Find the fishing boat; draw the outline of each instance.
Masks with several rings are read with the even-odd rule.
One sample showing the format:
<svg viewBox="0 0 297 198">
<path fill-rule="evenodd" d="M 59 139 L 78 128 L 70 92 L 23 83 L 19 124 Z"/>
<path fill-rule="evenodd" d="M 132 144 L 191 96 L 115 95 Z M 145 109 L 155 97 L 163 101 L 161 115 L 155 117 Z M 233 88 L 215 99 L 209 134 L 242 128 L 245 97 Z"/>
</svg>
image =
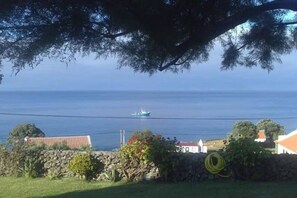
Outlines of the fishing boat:
<svg viewBox="0 0 297 198">
<path fill-rule="evenodd" d="M 144 110 L 142 108 L 140 112 L 136 112 L 131 114 L 133 116 L 145 117 L 150 116 L 150 112 Z"/>
</svg>

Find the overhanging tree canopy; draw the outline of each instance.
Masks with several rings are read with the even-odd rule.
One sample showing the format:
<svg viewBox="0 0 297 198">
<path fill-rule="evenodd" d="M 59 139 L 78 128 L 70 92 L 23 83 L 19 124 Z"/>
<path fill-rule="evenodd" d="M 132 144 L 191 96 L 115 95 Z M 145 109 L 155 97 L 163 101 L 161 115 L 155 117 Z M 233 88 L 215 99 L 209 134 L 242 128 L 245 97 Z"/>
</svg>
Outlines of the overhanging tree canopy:
<svg viewBox="0 0 297 198">
<path fill-rule="evenodd" d="M 273 61 L 279 60 L 279 56 L 289 52 L 297 46 L 297 19 L 292 15 L 288 17 L 288 11 L 297 12 L 297 0 L 118 0 L 86 0 L 82 1 L 74 0 L 27 0 L 23 1 L 5 0 L 0 3 L 0 60 L 7 59 L 13 63 L 13 67 L 17 72 L 26 66 L 34 66 L 39 64 L 43 57 L 60 58 L 65 61 L 72 60 L 77 53 L 84 55 L 94 53 L 99 57 L 114 54 L 118 57 L 120 65 L 132 67 L 135 71 L 153 73 L 158 71 L 169 70 L 176 72 L 180 70 L 189 68 L 191 63 L 207 61 L 209 53 L 216 41 L 220 41 L 224 49 L 222 64 L 223 69 L 232 68 L 237 65 L 243 65 L 248 67 L 260 65 L 262 68 L 270 70 L 273 68 Z"/>
</svg>

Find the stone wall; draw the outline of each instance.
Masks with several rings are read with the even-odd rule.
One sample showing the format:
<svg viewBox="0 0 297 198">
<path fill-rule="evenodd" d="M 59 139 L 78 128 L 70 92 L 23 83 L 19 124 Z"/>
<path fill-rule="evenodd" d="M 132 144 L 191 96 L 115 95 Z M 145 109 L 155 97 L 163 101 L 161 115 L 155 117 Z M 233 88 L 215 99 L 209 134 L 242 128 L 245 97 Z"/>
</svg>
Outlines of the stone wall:
<svg viewBox="0 0 297 198">
<path fill-rule="evenodd" d="M 159 178 L 158 168 L 152 164 L 149 164 L 144 167 L 136 166 L 130 166 L 128 170 L 127 167 L 122 167 L 118 156 L 117 152 L 93 151 L 88 153 L 90 153 L 98 159 L 104 165 L 103 169 L 99 175 L 97 179 L 100 180 L 109 180 L 110 175 L 112 171 L 116 171 L 120 180 L 126 180 L 127 176 L 124 172 L 132 173 L 137 176 L 132 179 L 137 181 L 142 180 L 150 180 Z M 169 171 L 166 179 L 169 181 L 200 181 L 204 180 L 217 178 L 206 170 L 204 166 L 204 160 L 206 156 L 205 154 L 181 153 L 177 153 L 174 158 L 173 162 L 173 169 Z M 87 152 L 73 151 L 65 151 L 51 150 L 47 150 L 42 152 L 42 156 L 41 157 L 44 164 L 45 170 L 45 175 L 54 176 L 59 176 L 68 177 L 72 175 L 67 170 L 67 165 L 74 155 L 81 153 L 85 153 Z"/>
<path fill-rule="evenodd" d="M 170 171 L 168 175 L 168 179 L 169 181 L 180 182 L 192 182 L 217 179 L 220 177 L 219 176 L 211 174 L 206 170 L 205 165 L 205 159 L 207 155 L 208 154 L 200 153 L 176 153 L 176 154 L 173 161 L 173 167 L 172 171 Z"/>
<path fill-rule="evenodd" d="M 97 151 L 88 152 L 72 151 L 46 150 L 41 152 L 41 158 L 44 164 L 45 172 L 45 176 L 50 176 L 67 177 L 72 176 L 70 172 L 67 171 L 67 166 L 70 160 L 76 155 L 80 153 L 90 153 L 96 158 L 103 164 L 103 168 L 100 174 L 98 175 L 97 180 L 110 180 L 111 174 L 116 174 L 119 180 L 127 180 L 126 176 L 124 173 L 125 169 L 121 165 L 120 160 L 116 152 Z M 158 177 L 158 169 L 151 164 L 145 167 L 141 172 L 136 170 L 140 168 L 135 166 L 135 170 L 130 170 L 138 173 L 134 179 L 135 180 L 150 180 Z"/>
<path fill-rule="evenodd" d="M 94 151 L 90 152 L 72 151 L 46 150 L 41 152 L 40 158 L 43 163 L 45 174 L 45 176 L 52 177 L 65 177 L 74 176 L 69 172 L 67 170 L 67 166 L 70 160 L 76 155 L 82 153 L 89 153 L 96 157 L 103 165 L 102 170 L 96 179 L 101 180 L 112 180 L 111 176 L 116 173 L 118 180 L 127 180 L 127 173 L 134 173 L 133 180 L 145 180 L 160 179 L 160 176 L 158 172 L 158 168 L 152 164 L 149 164 L 144 167 L 140 167 L 139 165 L 125 167 L 121 164 L 117 152 L 112 152 Z M 172 161 L 171 169 L 166 176 L 166 181 L 170 181 L 181 182 L 179 181 L 193 182 L 207 180 L 219 179 L 221 177 L 212 175 L 205 169 L 204 162 L 206 154 L 180 153 L 176 153 Z M 257 163 L 254 168 L 252 179 L 259 180 L 297 180 L 297 155 L 281 154 L 283 155 L 273 155 L 268 159 L 260 163 Z M 8 154 L 4 155 L 0 155 L 0 175 L 10 175 L 10 172 L 6 170 L 11 166 L 5 158 Z M 230 175 L 230 173 L 226 173 L 225 175 Z"/>
<path fill-rule="evenodd" d="M 297 180 L 297 155 L 293 154 L 276 154 L 271 156 L 271 157 L 261 164 L 257 165 L 256 167 L 263 177 L 260 179 L 265 180 Z"/>
</svg>

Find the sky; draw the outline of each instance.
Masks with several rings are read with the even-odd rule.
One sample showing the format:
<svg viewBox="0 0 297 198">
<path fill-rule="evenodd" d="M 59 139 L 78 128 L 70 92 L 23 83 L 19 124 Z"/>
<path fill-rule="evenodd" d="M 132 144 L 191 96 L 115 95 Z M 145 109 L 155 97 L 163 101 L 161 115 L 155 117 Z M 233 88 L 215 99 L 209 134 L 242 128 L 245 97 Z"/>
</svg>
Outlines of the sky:
<svg viewBox="0 0 297 198">
<path fill-rule="evenodd" d="M 260 68 L 246 68 L 239 66 L 232 70 L 222 71 L 220 69 L 222 58 L 221 59 L 222 51 L 218 46 L 210 53 L 209 61 L 198 64 L 195 63 L 191 65 L 191 69 L 177 74 L 169 72 L 159 72 L 150 77 L 148 74 L 136 73 L 129 67 L 118 69 L 118 65 L 116 57 L 104 59 L 96 59 L 92 56 L 82 58 L 78 56 L 76 61 L 71 62 L 68 66 L 58 60 L 44 60 L 35 69 L 27 68 L 14 75 L 10 63 L 3 63 L 2 72 L 5 76 L 0 86 L 0 90 L 10 91 L 29 90 L 35 91 L 44 90 L 83 90 L 87 91 L 92 90 L 130 90 L 153 91 L 234 91 L 240 90 L 247 91 L 257 90 L 278 91 L 297 91 L 297 52 L 295 51 L 288 55 L 282 56 L 282 64 L 274 63 L 274 71 L 268 72 Z"/>
</svg>

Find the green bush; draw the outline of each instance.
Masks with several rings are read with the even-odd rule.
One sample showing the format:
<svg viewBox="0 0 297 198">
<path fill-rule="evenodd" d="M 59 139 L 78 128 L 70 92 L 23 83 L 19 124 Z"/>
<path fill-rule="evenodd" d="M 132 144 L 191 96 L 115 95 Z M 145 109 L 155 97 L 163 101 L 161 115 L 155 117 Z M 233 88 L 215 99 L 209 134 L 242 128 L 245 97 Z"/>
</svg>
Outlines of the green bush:
<svg viewBox="0 0 297 198">
<path fill-rule="evenodd" d="M 43 176 L 45 171 L 44 170 L 44 165 L 41 159 L 40 158 L 40 153 L 43 149 L 44 151 L 44 147 L 40 145 L 36 145 L 38 146 L 31 146 L 25 147 L 26 153 L 24 164 L 24 175 L 27 177 L 34 178 Z"/>
<path fill-rule="evenodd" d="M 256 177 L 261 177 L 260 172 L 257 172 L 257 164 L 262 164 L 260 163 L 271 156 L 271 152 L 266 150 L 262 147 L 256 142 L 252 139 L 247 138 L 243 138 L 237 140 L 231 139 L 225 148 L 224 158 L 233 176 L 238 179 L 252 179 Z"/>
<path fill-rule="evenodd" d="M 77 150 L 82 151 L 93 151 L 94 149 L 94 148 L 88 145 L 80 145 Z"/>
<path fill-rule="evenodd" d="M 24 173 L 25 176 L 30 178 L 34 178 L 42 176 L 43 172 L 43 165 L 41 161 L 42 160 L 39 160 L 38 156 L 27 156 L 25 160 Z"/>
<path fill-rule="evenodd" d="M 108 180 L 112 182 L 116 182 L 120 180 L 119 173 L 117 170 L 115 165 L 114 164 L 112 165 L 108 168 L 104 174 L 104 175 L 107 181 Z"/>
<path fill-rule="evenodd" d="M 71 172 L 78 175 L 82 178 L 87 179 L 85 180 L 90 180 L 94 178 L 96 178 L 97 175 L 100 171 L 102 167 L 102 163 L 100 163 L 100 161 L 91 155 L 89 154 L 79 154 L 75 156 L 74 156 L 70 161 L 67 168 Z"/>
<path fill-rule="evenodd" d="M 265 132 L 266 137 L 268 142 L 274 142 L 272 141 L 277 140 L 279 135 L 284 135 L 285 133 L 285 131 L 284 126 L 281 125 L 270 119 L 263 119 L 258 122 L 256 126 L 257 127 L 257 131 L 262 130 L 266 131 Z"/>
<path fill-rule="evenodd" d="M 173 154 L 179 150 L 176 145 L 177 141 L 176 139 L 165 138 L 160 135 L 154 134 L 150 131 L 147 130 L 142 132 L 140 131 L 134 132 L 129 139 L 127 144 L 122 147 L 119 152 L 122 159 L 123 169 L 127 169 L 127 167 L 131 166 L 146 165 L 152 162 L 158 167 L 160 174 L 163 179 L 167 180 L 167 175 L 172 169 L 173 164 L 172 162 L 173 158 Z M 133 180 L 133 175 L 126 175 L 129 180 Z M 124 174 L 127 171 L 123 170 Z"/>
<path fill-rule="evenodd" d="M 47 148 L 50 150 L 71 150 L 71 149 L 68 145 L 66 141 L 61 141 L 63 142 L 57 142 Z"/>
<path fill-rule="evenodd" d="M 3 145 L 1 146 L 0 147 L 0 175 L 7 176 L 22 176 L 35 177 L 42 176 L 44 172 L 43 167 L 42 161 L 39 159 L 40 153 L 40 151 L 44 149 L 42 147 L 34 146 L 33 147 L 25 145 L 20 145 L 12 147 L 8 147 Z"/>
<path fill-rule="evenodd" d="M 50 179 L 51 180 L 59 179 L 63 177 L 63 175 L 60 170 L 59 170 L 54 167 L 50 168 L 47 170 L 47 172 L 46 177 Z"/>
<path fill-rule="evenodd" d="M 24 172 L 24 164 L 25 160 L 26 152 L 22 147 L 18 147 L 13 149 L 8 148 L 4 146 L 0 149 L 0 175 L 7 176 L 22 176 Z"/>
<path fill-rule="evenodd" d="M 44 137 L 45 135 L 43 131 L 35 126 L 35 124 L 21 124 L 19 125 L 18 125 L 14 128 L 12 130 L 9 134 L 8 141 L 8 143 L 14 146 L 19 146 L 24 144 L 25 142 L 25 137 Z"/>
<path fill-rule="evenodd" d="M 257 129 L 255 125 L 250 121 L 239 121 L 234 124 L 233 127 L 232 131 L 228 134 L 228 139 L 238 139 L 245 138 L 256 139 L 258 135 Z"/>
</svg>

